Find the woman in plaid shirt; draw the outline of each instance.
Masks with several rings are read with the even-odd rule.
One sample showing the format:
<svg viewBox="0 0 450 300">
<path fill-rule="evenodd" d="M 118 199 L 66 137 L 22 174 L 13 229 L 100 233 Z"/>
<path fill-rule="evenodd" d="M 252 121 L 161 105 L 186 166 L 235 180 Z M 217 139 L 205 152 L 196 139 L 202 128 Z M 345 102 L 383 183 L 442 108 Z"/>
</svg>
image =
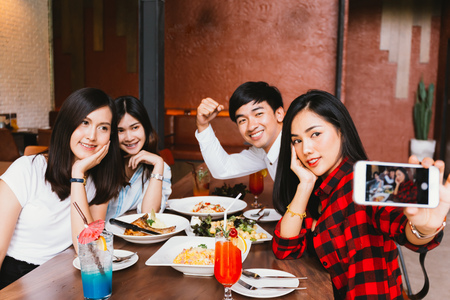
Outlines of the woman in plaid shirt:
<svg viewBox="0 0 450 300">
<path fill-rule="evenodd" d="M 290 106 L 284 120 L 279 161 L 273 195 L 274 205 L 278 212 L 284 215 L 276 227 L 272 246 L 275 256 L 280 259 L 293 259 L 300 258 L 306 250 L 316 255 L 330 274 L 336 299 L 401 299 L 401 275 L 397 260 L 398 252 L 395 241 L 417 252 L 425 252 L 437 246 L 441 240 L 443 223 L 450 206 L 450 176 L 440 191 L 440 205 L 434 209 L 405 208 L 362 206 L 355 204 L 352 199 L 353 191 L 353 164 L 359 160 L 366 160 L 367 157 L 351 117 L 343 104 L 328 92 L 313 90 L 295 99 Z M 441 160 L 434 163 L 439 169 L 443 178 L 444 164 Z M 426 168 L 433 164 L 432 159 L 425 159 L 422 163 Z M 417 158 L 411 157 L 410 163 L 418 163 Z M 413 233 L 413 225 L 419 233 Z"/>
</svg>

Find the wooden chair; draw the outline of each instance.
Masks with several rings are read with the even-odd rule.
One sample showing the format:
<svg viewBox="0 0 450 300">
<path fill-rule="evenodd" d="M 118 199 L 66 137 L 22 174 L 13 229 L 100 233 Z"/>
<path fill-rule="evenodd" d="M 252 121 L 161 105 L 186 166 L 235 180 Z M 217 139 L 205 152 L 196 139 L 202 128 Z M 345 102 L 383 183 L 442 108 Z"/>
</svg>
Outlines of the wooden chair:
<svg viewBox="0 0 450 300">
<path fill-rule="evenodd" d="M 167 148 L 160 150 L 159 154 L 168 165 L 171 166 L 175 163 L 173 155 L 171 150 Z"/>
<path fill-rule="evenodd" d="M 42 128 L 38 129 L 37 142 L 38 145 L 43 146 L 50 146 L 51 135 L 52 133 L 52 129 L 40 129 Z"/>
<path fill-rule="evenodd" d="M 38 154 L 45 152 L 48 150 L 48 146 L 41 146 L 29 145 L 31 146 L 27 146 L 24 151 L 24 155 L 27 156 L 31 155 Z"/>
<path fill-rule="evenodd" d="M 11 162 L 15 160 L 20 157 L 20 154 L 16 143 L 12 134 L 8 129 L 2 128 L 0 130 L 0 161 L 9 161 Z"/>
<path fill-rule="evenodd" d="M 425 267 L 425 262 L 424 264 L 426 253 L 421 253 L 419 259 L 421 267 L 423 272 L 424 278 L 424 284 L 421 290 L 417 294 L 413 294 L 404 258 L 401 246 L 397 242 L 396 244 L 399 254 L 398 258 L 404 280 L 402 287 L 403 288 L 402 295 L 404 300 L 415 300 L 424 299 L 429 289 L 429 279 Z"/>
</svg>

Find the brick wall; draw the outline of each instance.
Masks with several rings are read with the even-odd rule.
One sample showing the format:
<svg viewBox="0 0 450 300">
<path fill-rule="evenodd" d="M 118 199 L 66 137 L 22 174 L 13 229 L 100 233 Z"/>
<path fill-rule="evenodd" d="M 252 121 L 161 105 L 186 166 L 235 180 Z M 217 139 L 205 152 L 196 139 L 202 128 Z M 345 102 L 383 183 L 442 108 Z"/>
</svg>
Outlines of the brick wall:
<svg viewBox="0 0 450 300">
<path fill-rule="evenodd" d="M 18 126 L 23 128 L 30 127 L 43 127 L 48 126 L 48 113 L 52 108 L 52 91 L 50 70 L 49 33 L 49 22 L 48 0 L 0 0 L 0 113 L 16 112 Z"/>
</svg>

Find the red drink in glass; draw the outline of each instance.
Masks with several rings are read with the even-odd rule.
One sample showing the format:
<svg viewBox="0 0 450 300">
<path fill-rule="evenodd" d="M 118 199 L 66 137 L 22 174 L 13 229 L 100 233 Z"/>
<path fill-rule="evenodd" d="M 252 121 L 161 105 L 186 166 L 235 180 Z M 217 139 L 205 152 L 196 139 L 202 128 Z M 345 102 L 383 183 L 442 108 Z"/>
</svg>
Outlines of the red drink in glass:
<svg viewBox="0 0 450 300">
<path fill-rule="evenodd" d="M 257 208 L 261 206 L 258 202 L 258 196 L 263 192 L 264 188 L 264 177 L 262 172 L 263 170 L 260 171 L 249 175 L 249 188 L 251 193 L 255 196 L 255 200 L 253 204 L 251 205 L 256 208 Z"/>
<path fill-rule="evenodd" d="M 215 260 L 214 271 L 215 277 L 222 285 L 230 287 L 238 281 L 241 275 L 242 269 L 242 263 L 241 250 L 230 241 L 224 241 L 217 241 L 215 244 Z"/>
</svg>

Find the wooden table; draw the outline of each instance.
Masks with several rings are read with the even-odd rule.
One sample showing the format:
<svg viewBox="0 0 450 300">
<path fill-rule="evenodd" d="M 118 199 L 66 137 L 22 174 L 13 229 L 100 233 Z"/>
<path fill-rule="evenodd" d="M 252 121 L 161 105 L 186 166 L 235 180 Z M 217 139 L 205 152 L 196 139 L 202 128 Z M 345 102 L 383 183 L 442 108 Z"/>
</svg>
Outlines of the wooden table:
<svg viewBox="0 0 450 300">
<path fill-rule="evenodd" d="M 145 265 L 146 260 L 156 252 L 164 242 L 153 244 L 136 244 L 127 242 L 120 238 L 114 236 L 114 248 L 138 252 L 139 258 L 138 262 L 130 268 L 113 272 L 113 291 L 111 299 L 223 299 L 223 286 L 212 277 L 202 277 L 186 276 L 170 267 L 150 267 Z M 83 295 L 80 271 L 72 267 L 72 261 L 76 256 L 72 247 L 62 253 L 0 291 L 0 299 L 82 299 Z M 296 260 L 279 260 L 274 257 L 269 242 L 259 244 L 253 244 L 247 258 L 243 264 L 243 268 L 267 268 L 283 270 L 296 275 L 309 277 L 306 281 L 301 281 L 300 286 L 307 286 L 306 290 L 294 291 L 280 298 L 271 299 L 333 299 L 333 294 L 330 276 L 316 259 L 306 256 Z M 187 176 L 173 186 L 172 198 L 192 196 L 192 180 Z M 271 193 L 273 182 L 268 176 L 265 180 L 265 191 L 259 198 L 261 202 L 271 207 Z M 240 179 L 227 180 L 226 182 L 233 185 L 242 182 L 248 186 L 248 176 Z M 259 224 L 271 234 L 276 222 Z M 211 189 L 223 185 L 224 181 L 212 180 Z M 251 299 L 246 297 L 233 292 L 234 299 Z M 247 203 L 252 203 L 253 195 L 247 194 L 245 198 Z M 250 205 L 247 209 L 251 209 Z"/>
<path fill-rule="evenodd" d="M 12 130 L 11 132 L 13 136 L 19 151 L 20 155 L 24 155 L 24 150 L 27 146 L 32 145 L 37 145 L 37 141 L 38 129 L 36 128 L 23 128 L 25 129 L 20 129 Z"/>
</svg>

